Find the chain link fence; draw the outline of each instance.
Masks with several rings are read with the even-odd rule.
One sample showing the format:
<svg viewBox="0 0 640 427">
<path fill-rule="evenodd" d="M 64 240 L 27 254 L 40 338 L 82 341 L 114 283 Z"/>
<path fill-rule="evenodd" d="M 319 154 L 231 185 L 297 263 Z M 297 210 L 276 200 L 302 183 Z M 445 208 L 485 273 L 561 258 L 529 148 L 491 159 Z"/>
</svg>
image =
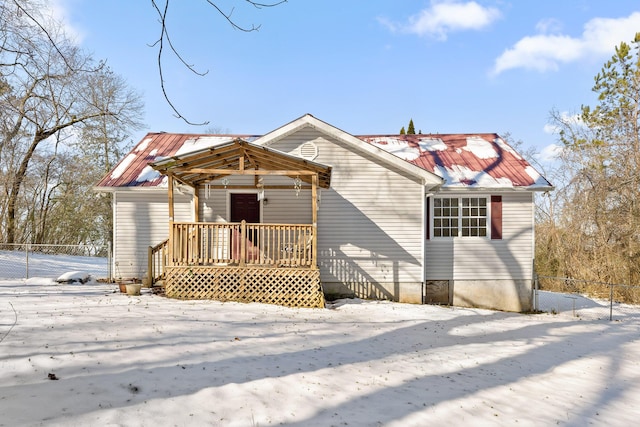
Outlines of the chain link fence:
<svg viewBox="0 0 640 427">
<path fill-rule="evenodd" d="M 590 320 L 602 319 L 617 320 L 632 316 L 640 316 L 640 286 L 632 285 L 607 283 L 560 277 L 542 276 L 537 276 L 535 280 L 534 299 L 534 306 L 537 311 L 548 312 L 553 314 L 569 316 Z"/>
<path fill-rule="evenodd" d="M 42 277 L 55 279 L 68 272 L 77 271 L 88 273 L 97 280 L 111 282 L 113 275 L 111 269 L 111 245 L 67 245 L 45 244 L 0 244 L 0 279 L 4 280 L 27 279 L 35 277 Z"/>
</svg>

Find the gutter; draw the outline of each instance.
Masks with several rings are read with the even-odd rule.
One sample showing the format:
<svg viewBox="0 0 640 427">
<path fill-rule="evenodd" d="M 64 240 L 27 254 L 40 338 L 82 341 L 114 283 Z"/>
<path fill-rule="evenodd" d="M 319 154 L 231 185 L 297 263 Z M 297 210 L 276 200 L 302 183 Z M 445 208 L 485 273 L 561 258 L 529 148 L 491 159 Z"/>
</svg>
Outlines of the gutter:
<svg viewBox="0 0 640 427">
<path fill-rule="evenodd" d="M 556 190 L 554 186 L 545 186 L 513 187 L 501 187 L 497 186 L 493 187 L 481 187 L 457 186 L 453 185 L 438 189 L 437 191 L 442 192 L 458 193 L 462 191 L 467 192 L 493 193 L 498 192 L 502 193 L 507 192 L 547 192 Z"/>
<path fill-rule="evenodd" d="M 168 186 L 131 186 L 113 187 L 93 186 L 92 190 L 99 193 L 105 193 L 128 192 L 150 191 L 157 192 L 162 191 L 166 193 Z"/>
</svg>

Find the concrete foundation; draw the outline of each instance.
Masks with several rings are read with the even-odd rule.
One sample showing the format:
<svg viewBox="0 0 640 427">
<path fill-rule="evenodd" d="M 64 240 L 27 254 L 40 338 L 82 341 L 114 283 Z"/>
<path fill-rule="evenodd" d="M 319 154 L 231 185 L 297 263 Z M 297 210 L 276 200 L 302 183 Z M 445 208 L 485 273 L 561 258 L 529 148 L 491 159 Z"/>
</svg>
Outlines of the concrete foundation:
<svg viewBox="0 0 640 427">
<path fill-rule="evenodd" d="M 514 312 L 530 312 L 533 308 L 533 299 L 532 284 L 530 280 L 468 280 L 442 281 L 428 281 L 424 287 L 421 283 L 353 283 L 323 282 L 322 286 L 326 299 L 331 300 L 342 298 L 359 298 L 373 300 L 387 300 L 405 303 L 420 304 L 424 303 L 439 304 Z"/>
<path fill-rule="evenodd" d="M 456 306 L 480 308 L 514 312 L 527 312 L 533 310 L 533 299 L 532 284 L 531 280 L 458 280 L 450 282 L 450 293 L 452 300 L 452 305 Z"/>
<path fill-rule="evenodd" d="M 341 298 L 359 298 L 373 300 L 389 300 L 403 303 L 422 304 L 423 287 L 422 283 L 417 282 L 413 283 L 351 283 L 329 282 L 323 282 L 322 285 L 326 300 L 333 300 Z"/>
</svg>

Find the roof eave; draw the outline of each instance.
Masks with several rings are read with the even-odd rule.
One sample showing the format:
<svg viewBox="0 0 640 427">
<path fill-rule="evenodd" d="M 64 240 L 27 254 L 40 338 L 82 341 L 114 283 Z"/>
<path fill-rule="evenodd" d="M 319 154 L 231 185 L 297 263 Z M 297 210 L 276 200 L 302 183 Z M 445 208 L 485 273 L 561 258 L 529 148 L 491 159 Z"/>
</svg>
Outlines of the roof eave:
<svg viewBox="0 0 640 427">
<path fill-rule="evenodd" d="M 555 187 L 551 186 L 534 186 L 516 187 L 512 186 L 506 187 L 487 187 L 465 186 L 445 185 L 440 188 L 440 192 L 458 192 L 462 191 L 467 192 L 481 192 L 485 193 L 492 192 L 547 192 L 555 190 Z"/>
<path fill-rule="evenodd" d="M 156 184 L 158 185 L 135 186 L 137 185 L 127 186 L 95 186 L 91 189 L 96 192 L 105 193 L 125 192 L 138 191 L 162 191 L 166 192 L 168 186 L 164 185 Z"/>
</svg>

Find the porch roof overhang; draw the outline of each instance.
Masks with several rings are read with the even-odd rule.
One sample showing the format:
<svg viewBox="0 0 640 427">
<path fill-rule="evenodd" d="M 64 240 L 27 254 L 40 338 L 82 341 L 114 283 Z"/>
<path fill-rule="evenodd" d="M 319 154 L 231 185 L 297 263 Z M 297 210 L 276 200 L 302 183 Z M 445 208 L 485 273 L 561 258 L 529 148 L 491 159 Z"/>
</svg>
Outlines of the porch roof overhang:
<svg viewBox="0 0 640 427">
<path fill-rule="evenodd" d="M 331 177 L 331 167 L 320 163 L 314 162 L 273 149 L 258 145 L 239 139 L 202 150 L 169 157 L 150 163 L 151 167 L 162 174 L 171 176 L 184 184 L 195 187 L 232 175 L 271 175 L 286 176 L 294 179 L 298 178 L 307 184 L 311 185 L 313 181 L 312 177 L 318 175 L 317 185 L 322 188 L 329 189 Z"/>
</svg>

